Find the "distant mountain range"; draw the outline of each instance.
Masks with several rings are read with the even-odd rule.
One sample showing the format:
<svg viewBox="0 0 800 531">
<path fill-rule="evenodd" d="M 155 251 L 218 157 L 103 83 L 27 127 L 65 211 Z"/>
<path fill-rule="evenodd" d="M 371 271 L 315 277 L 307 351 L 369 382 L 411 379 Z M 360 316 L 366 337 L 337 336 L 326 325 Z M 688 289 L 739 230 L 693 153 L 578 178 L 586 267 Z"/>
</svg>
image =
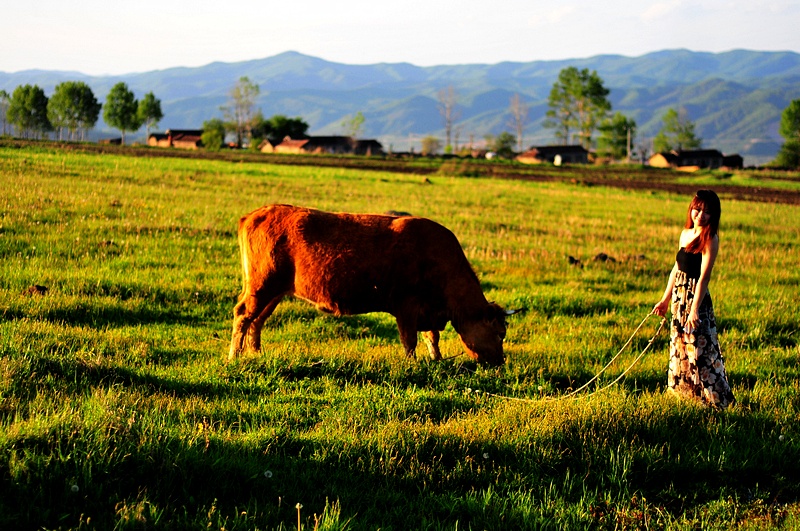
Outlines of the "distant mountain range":
<svg viewBox="0 0 800 531">
<path fill-rule="evenodd" d="M 777 132 L 781 114 L 792 99 L 800 98 L 800 54 L 789 52 L 764 52 L 741 50 L 713 54 L 671 49 L 636 57 L 605 55 L 569 60 L 450 65 L 420 67 L 405 63 L 362 65 L 345 65 L 291 52 L 263 59 L 234 63 L 214 63 L 198 68 L 177 68 L 118 76 L 89 76 L 75 72 L 33 70 L 0 74 L 0 88 L 10 93 L 20 84 L 38 84 L 49 96 L 57 83 L 69 80 L 86 82 L 102 102 L 115 82 L 124 81 L 140 97 L 151 90 L 161 101 L 165 116 L 159 128 L 198 128 L 209 118 L 221 117 L 220 107 L 228 101 L 230 88 L 244 75 L 261 88 L 258 103 L 265 117 L 277 114 L 303 118 L 310 126 L 310 134 L 343 134 L 342 121 L 360 111 L 365 117 L 362 136 L 376 139 L 396 151 L 419 148 L 421 138 L 428 135 L 443 136 L 443 122 L 438 109 L 438 91 L 452 85 L 458 98 L 457 143 L 481 142 L 484 135 L 510 131 L 510 98 L 518 93 L 528 105 L 529 115 L 524 141 L 527 146 L 554 143 L 553 130 L 542 128 L 549 92 L 561 69 L 571 66 L 596 70 L 609 90 L 613 109 L 637 120 L 639 141 L 646 144 L 660 130 L 662 114 L 669 108 L 685 108 L 706 148 L 744 155 L 746 164 L 761 164 L 772 159 L 783 140 Z M 94 134 L 108 136 L 115 133 L 100 120 Z"/>
</svg>

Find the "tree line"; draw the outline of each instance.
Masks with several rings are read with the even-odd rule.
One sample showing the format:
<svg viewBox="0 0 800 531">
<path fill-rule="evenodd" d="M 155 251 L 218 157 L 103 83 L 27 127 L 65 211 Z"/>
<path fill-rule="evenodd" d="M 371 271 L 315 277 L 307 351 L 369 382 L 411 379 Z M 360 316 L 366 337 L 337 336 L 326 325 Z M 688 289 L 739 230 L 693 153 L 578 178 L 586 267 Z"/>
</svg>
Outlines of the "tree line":
<svg viewBox="0 0 800 531">
<path fill-rule="evenodd" d="M 139 101 L 123 81 L 111 87 L 104 104 L 99 103 L 92 90 L 85 82 L 67 81 L 56 85 L 53 95 L 48 98 L 38 85 L 20 85 L 10 94 L 0 89 L 0 118 L 3 122 L 2 135 L 8 135 L 14 132 L 18 137 L 28 139 L 43 139 L 54 133 L 58 140 L 85 140 L 89 130 L 96 126 L 102 108 L 104 122 L 121 132 L 121 143 L 125 144 L 126 133 L 135 132 L 145 125 L 147 137 L 164 117 L 160 100 L 150 91 Z M 230 102 L 222 107 L 225 119 L 212 119 L 203 124 L 203 142 L 210 149 L 217 149 L 224 145 L 227 136 L 235 137 L 235 145 L 240 148 L 245 144 L 257 145 L 264 138 L 276 143 L 288 135 L 294 138 L 306 138 L 309 125 L 300 118 L 288 118 L 279 114 L 265 120 L 260 110 L 255 110 L 255 100 L 259 88 L 243 76 L 230 92 Z"/>
<path fill-rule="evenodd" d="M 599 158 L 618 160 L 630 159 L 636 141 L 637 125 L 635 120 L 617 112 L 612 114 L 612 106 L 608 98 L 610 92 L 597 72 L 585 68 L 567 67 L 561 70 L 548 95 L 548 108 L 542 126 L 551 129 L 558 144 L 580 144 L 588 151 L 594 151 Z M 662 126 L 650 145 L 639 145 L 640 155 L 643 161 L 649 148 L 658 153 L 702 148 L 703 140 L 696 134 L 695 125 L 689 118 L 686 109 L 669 108 L 661 118 Z M 515 143 L 519 152 L 524 151 L 523 133 L 528 119 L 528 107 L 519 94 L 515 94 L 510 101 L 508 127 L 516 132 L 516 136 L 507 131 L 496 136 L 486 135 L 486 144 L 500 156 L 513 158 Z M 800 100 L 794 100 L 783 112 L 779 132 L 786 140 L 773 164 L 785 168 L 800 168 Z M 446 153 L 456 152 L 459 129 L 456 120 L 458 116 L 457 95 L 451 86 L 439 92 L 439 110 L 443 120 L 446 142 L 444 149 Z M 434 152 L 442 147 L 438 138 L 430 136 L 423 139 L 423 152 Z M 451 144 L 451 138 L 456 138 L 456 146 Z"/>
<path fill-rule="evenodd" d="M 3 135 L 9 134 L 10 125 L 21 138 L 42 138 L 56 132 L 58 139 L 84 140 L 88 130 L 95 126 L 102 107 L 104 122 L 121 132 L 123 145 L 126 132 L 134 132 L 146 125 L 148 135 L 163 117 L 160 100 L 150 91 L 139 101 L 123 81 L 114 85 L 101 106 L 88 85 L 77 80 L 59 83 L 49 99 L 37 85 L 18 86 L 11 95 L 0 90 L 0 116 L 3 120 Z M 595 148 L 598 157 L 617 160 L 630 158 L 636 139 L 637 122 L 619 112 L 612 114 L 612 106 L 608 98 L 610 91 L 596 71 L 567 67 L 561 70 L 550 91 L 544 127 L 553 129 L 556 140 L 563 144 L 578 143 L 588 150 Z M 266 120 L 255 104 L 260 88 L 246 77 L 241 77 L 230 91 L 228 103 L 221 107 L 225 119 L 215 118 L 204 122 L 202 142 L 209 149 L 217 149 L 224 145 L 227 136 L 234 138 L 236 147 L 257 146 L 266 139 L 276 145 L 287 136 L 295 139 L 306 138 L 309 126 L 303 119 L 276 115 Z M 662 117 L 662 127 L 653 140 L 652 148 L 656 152 L 702 148 L 702 139 L 695 134 L 695 124 L 689 119 L 685 110 L 669 108 Z M 528 118 L 528 109 L 523 99 L 516 93 L 510 100 L 509 125 L 517 135 L 505 131 L 498 136 L 485 136 L 486 144 L 500 156 L 510 158 L 524 150 L 524 132 Z M 779 132 L 786 139 L 775 162 L 779 167 L 800 168 L 800 100 L 795 100 L 783 111 Z M 456 89 L 450 86 L 438 92 L 438 108 L 443 120 L 446 142 L 444 148 L 446 153 L 455 153 L 461 131 L 457 124 L 459 114 Z M 359 112 L 343 121 L 342 126 L 354 139 L 364 125 L 364 115 Z M 422 140 L 422 154 L 434 154 L 443 147 L 437 137 L 429 136 Z M 646 148 L 640 146 L 642 159 Z"/>
<path fill-rule="evenodd" d="M 134 132 L 146 124 L 148 131 L 163 118 L 161 103 L 152 92 L 148 93 L 139 102 L 123 81 L 114 85 L 107 96 L 105 103 L 101 105 L 88 85 L 79 81 L 66 81 L 56 85 L 53 95 L 48 98 L 39 86 L 27 84 L 19 86 L 10 94 L 0 90 L 0 115 L 3 119 L 3 134 L 10 134 L 9 127 L 13 127 L 17 136 L 22 138 L 41 139 L 54 132 L 59 140 L 85 140 L 87 132 L 96 125 L 102 108 L 104 122 L 121 131 L 123 144 L 126 132 Z"/>
<path fill-rule="evenodd" d="M 586 149 L 595 151 L 598 157 L 617 160 L 630 158 L 632 149 L 636 142 L 636 121 L 618 112 L 611 114 L 612 106 L 608 98 L 610 91 L 596 71 L 568 67 L 561 70 L 551 89 L 548 99 L 548 107 L 543 126 L 552 129 L 556 142 L 564 145 L 579 144 Z M 510 98 L 508 127 L 515 132 L 505 131 L 496 136 L 487 134 L 484 139 L 487 146 L 499 157 L 511 158 L 517 153 L 525 151 L 524 132 L 528 122 L 528 106 L 519 94 L 515 94 Z M 676 149 L 695 149 L 701 146 L 702 140 L 695 135 L 693 123 L 687 119 L 685 111 L 671 109 L 662 117 L 663 127 L 654 141 L 653 150 L 660 152 Z M 444 153 L 454 153 L 459 151 L 458 142 L 460 131 L 457 122 L 459 115 L 456 90 L 451 85 L 438 93 L 438 108 L 442 117 L 445 135 Z M 437 137 L 429 136 L 422 140 L 422 153 L 432 153 L 443 147 Z"/>
</svg>

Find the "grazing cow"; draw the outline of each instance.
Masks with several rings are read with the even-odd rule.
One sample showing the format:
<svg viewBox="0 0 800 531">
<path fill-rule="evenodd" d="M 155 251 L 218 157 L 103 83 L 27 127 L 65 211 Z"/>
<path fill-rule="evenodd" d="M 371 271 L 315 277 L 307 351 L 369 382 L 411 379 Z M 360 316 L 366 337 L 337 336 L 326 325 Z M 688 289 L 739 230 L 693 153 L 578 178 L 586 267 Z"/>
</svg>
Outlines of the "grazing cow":
<svg viewBox="0 0 800 531">
<path fill-rule="evenodd" d="M 284 296 L 293 295 L 314 304 L 319 310 L 337 315 L 387 312 L 396 318 L 401 341 L 408 357 L 415 357 L 418 331 L 422 333 L 432 359 L 440 360 L 439 331 L 450 321 L 471 357 L 481 363 L 495 365 L 504 364 L 503 341 L 506 331 L 505 316 L 512 314 L 485 299 L 478 280 L 454 234 L 438 223 L 422 217 L 333 213 L 286 205 L 264 206 L 240 219 L 238 233 L 243 273 L 243 290 L 234 309 L 232 340 L 229 357 L 233 359 L 244 350 L 259 351 L 262 326 Z"/>
</svg>

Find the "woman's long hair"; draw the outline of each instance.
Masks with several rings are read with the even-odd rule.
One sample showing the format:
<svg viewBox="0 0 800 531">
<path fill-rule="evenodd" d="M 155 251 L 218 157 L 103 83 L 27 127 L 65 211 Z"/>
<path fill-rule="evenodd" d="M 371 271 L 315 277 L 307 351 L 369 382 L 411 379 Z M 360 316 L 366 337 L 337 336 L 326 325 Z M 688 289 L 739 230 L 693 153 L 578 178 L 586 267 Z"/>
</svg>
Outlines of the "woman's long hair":
<svg viewBox="0 0 800 531">
<path fill-rule="evenodd" d="M 685 228 L 690 229 L 694 228 L 694 223 L 692 217 L 692 209 L 702 210 L 710 215 L 709 223 L 702 227 L 700 235 L 690 242 L 686 247 L 686 251 L 695 253 L 703 250 L 718 232 L 721 214 L 721 208 L 720 201 L 716 193 L 711 190 L 698 190 L 691 202 L 689 206 Z"/>
</svg>

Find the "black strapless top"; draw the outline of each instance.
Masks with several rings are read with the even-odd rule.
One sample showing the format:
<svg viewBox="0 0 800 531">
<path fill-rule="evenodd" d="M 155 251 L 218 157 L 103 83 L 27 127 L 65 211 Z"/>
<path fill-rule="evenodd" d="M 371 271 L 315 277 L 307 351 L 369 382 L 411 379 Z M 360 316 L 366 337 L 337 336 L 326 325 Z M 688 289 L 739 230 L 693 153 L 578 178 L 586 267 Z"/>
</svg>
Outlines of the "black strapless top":
<svg viewBox="0 0 800 531">
<path fill-rule="evenodd" d="M 683 271 L 689 278 L 700 278 L 702 259 L 702 253 L 695 253 L 687 252 L 684 247 L 681 247 L 677 253 L 676 260 L 679 270 Z"/>
</svg>

